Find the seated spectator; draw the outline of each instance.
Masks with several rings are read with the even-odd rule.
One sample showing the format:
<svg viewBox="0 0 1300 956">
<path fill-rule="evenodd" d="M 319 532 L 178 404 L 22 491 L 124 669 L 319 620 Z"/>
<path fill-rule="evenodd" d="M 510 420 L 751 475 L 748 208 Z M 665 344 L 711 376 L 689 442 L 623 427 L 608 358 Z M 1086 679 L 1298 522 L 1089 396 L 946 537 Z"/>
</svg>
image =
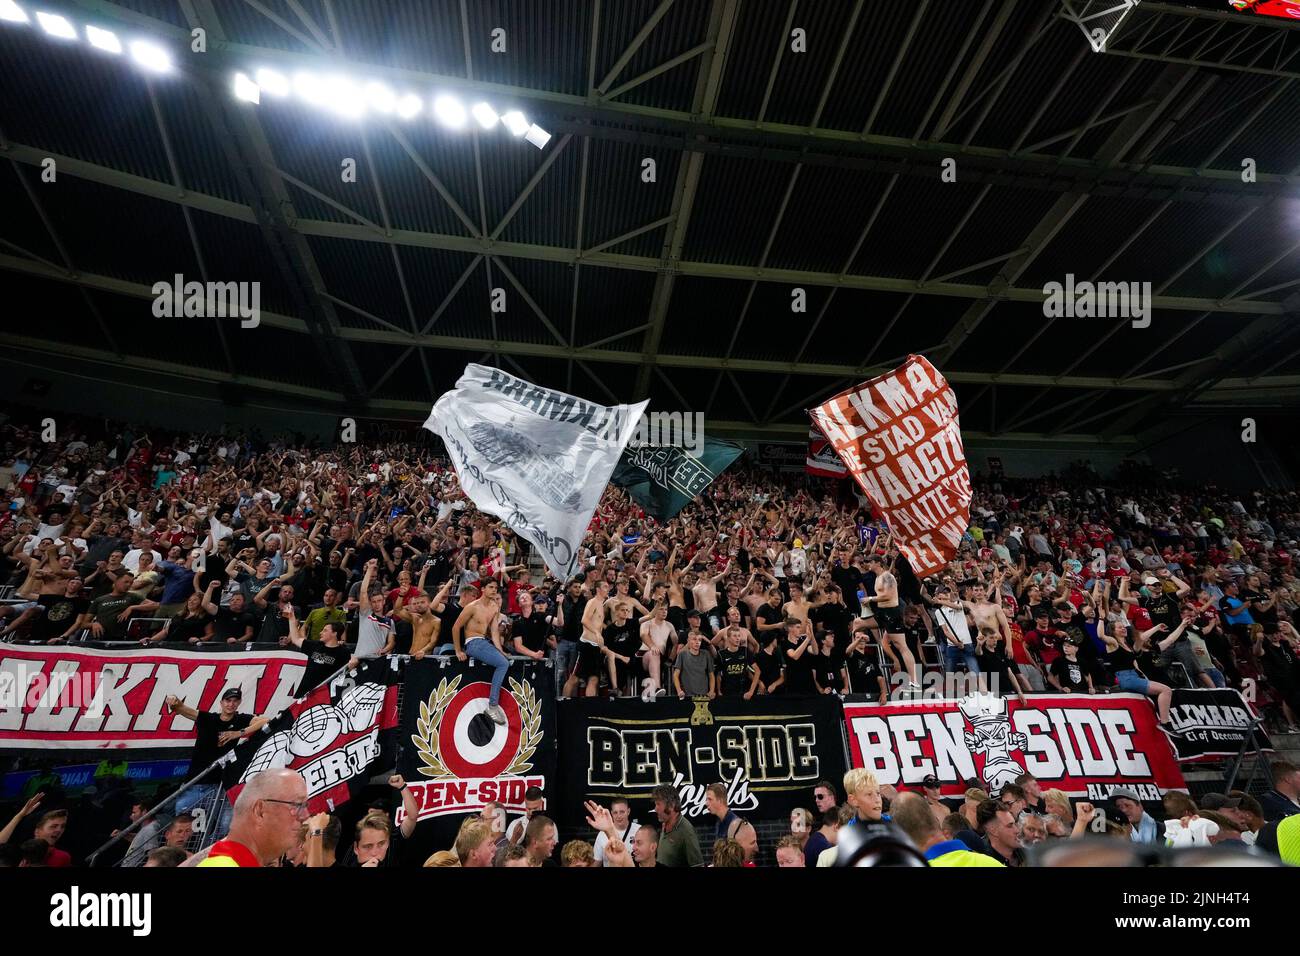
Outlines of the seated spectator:
<svg viewBox="0 0 1300 956">
<path fill-rule="evenodd" d="M 822 853 L 828 849 L 833 849 L 837 842 L 841 816 L 840 809 L 832 804 L 822 815 L 820 828 L 809 836 L 804 848 L 805 866 L 814 867 L 818 865 L 817 861 Z"/>
<path fill-rule="evenodd" d="M 852 824 L 878 823 L 889 818 L 883 814 L 883 803 L 880 785 L 872 772 L 862 768 L 855 768 L 845 774 L 843 783 L 846 794 L 846 804 L 855 811 Z"/>
<path fill-rule="evenodd" d="M 437 851 L 428 858 L 423 866 L 427 867 L 459 867 L 463 865 L 453 851 Z"/>
<path fill-rule="evenodd" d="M 712 859 L 710 866 L 716 868 L 722 868 L 731 867 L 736 868 L 745 866 L 744 852 L 739 843 L 734 840 L 726 839 L 717 839 L 714 844 L 712 852 Z"/>
<path fill-rule="evenodd" d="M 528 855 L 530 865 L 535 867 L 558 866 L 552 855 L 558 842 L 558 831 L 554 822 L 544 815 L 537 814 L 530 821 L 524 836 L 523 845 Z"/>
<path fill-rule="evenodd" d="M 497 855 L 493 866 L 508 867 L 533 867 L 529 854 L 522 845 L 515 844 L 507 844 Z"/>
<path fill-rule="evenodd" d="M 775 853 L 778 867 L 797 867 L 802 868 L 806 866 L 806 860 L 803 846 L 795 835 L 789 834 L 780 839 L 777 843 Z"/>
<path fill-rule="evenodd" d="M 631 819 L 630 803 L 624 798 L 613 798 L 608 809 L 615 837 L 624 844 L 629 846 L 641 824 Z M 611 837 L 603 831 L 599 831 L 594 843 L 593 852 L 598 865 L 608 866 L 615 865 L 605 860 L 605 851 Z"/>
<path fill-rule="evenodd" d="M 190 855 L 185 850 L 179 847 L 169 845 L 157 848 L 148 853 L 144 867 L 169 868 L 180 867 Z"/>
<path fill-rule="evenodd" d="M 561 851 L 561 866 L 567 868 L 572 867 L 593 868 L 597 866 L 594 856 L 593 845 L 583 840 L 571 840 L 565 844 Z"/>
<path fill-rule="evenodd" d="M 983 840 L 975 830 L 971 829 L 969 823 L 964 815 L 960 813 L 951 813 L 944 819 L 940 825 L 946 840 L 957 840 L 974 852 L 983 853 Z"/>
<path fill-rule="evenodd" d="M 900 795 L 893 809 L 893 821 L 924 855 L 930 866 L 945 867 L 998 867 L 1004 865 L 987 854 L 972 851 L 957 839 L 947 839 L 924 798 L 914 793 Z"/>
<path fill-rule="evenodd" d="M 1131 838 L 1135 843 L 1156 844 L 1161 840 L 1160 828 L 1155 819 L 1148 814 L 1143 807 L 1136 792 L 1129 788 L 1116 787 L 1111 789 L 1110 798 L 1132 829 Z"/>
<path fill-rule="evenodd" d="M 468 868 L 482 868 L 491 867 L 497 846 L 490 828 L 478 817 L 469 817 L 462 823 L 453 848 L 460 866 Z"/>
<path fill-rule="evenodd" d="M 1271 762 L 1270 769 L 1274 784 L 1273 788 L 1260 797 L 1259 802 L 1266 820 L 1276 821 L 1292 815 L 1300 814 L 1300 767 L 1285 760 Z"/>
<path fill-rule="evenodd" d="M 1005 866 L 1024 866 L 1025 857 L 1015 819 L 1007 808 L 997 801 L 987 799 L 977 810 L 977 819 L 985 838 L 983 852 L 990 857 Z"/>
<path fill-rule="evenodd" d="M 1020 831 L 1021 844 L 1025 847 L 1030 847 L 1048 840 L 1048 827 L 1043 815 L 1035 814 L 1026 809 L 1020 813 L 1017 821 Z"/>
</svg>

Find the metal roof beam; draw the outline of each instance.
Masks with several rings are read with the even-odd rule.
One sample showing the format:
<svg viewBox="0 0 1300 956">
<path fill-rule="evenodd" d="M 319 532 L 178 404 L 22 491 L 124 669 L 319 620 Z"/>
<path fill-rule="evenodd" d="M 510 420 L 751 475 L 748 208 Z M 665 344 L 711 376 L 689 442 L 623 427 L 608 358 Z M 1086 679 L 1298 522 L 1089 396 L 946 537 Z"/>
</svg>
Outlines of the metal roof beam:
<svg viewBox="0 0 1300 956">
<path fill-rule="evenodd" d="M 354 70 L 397 84 L 450 90 L 525 102 L 546 113 L 547 129 L 689 151 L 753 157 L 771 161 L 866 169 L 932 177 L 932 166 L 947 157 L 958 159 L 965 182 L 1007 182 L 1026 188 L 1087 190 L 1104 195 L 1129 195 L 1160 199 L 1177 194 L 1182 202 L 1236 195 L 1295 194 L 1295 183 L 1277 174 L 1260 171 L 1254 184 L 1242 184 L 1239 168 L 1203 170 L 1172 166 L 1110 163 L 1046 154 L 1014 154 L 1009 150 L 881 135 L 863 136 L 859 130 L 819 128 L 713 115 L 606 100 L 600 94 L 578 95 L 468 79 L 460 76 L 396 68 L 326 56 L 234 43 L 210 35 L 206 66 L 245 70 L 256 63 L 285 69 Z M 103 0 L 52 0 L 51 5 L 70 5 L 139 25 L 146 22 L 160 38 L 170 38 L 188 60 L 189 33 L 169 23 L 150 19 Z"/>
</svg>

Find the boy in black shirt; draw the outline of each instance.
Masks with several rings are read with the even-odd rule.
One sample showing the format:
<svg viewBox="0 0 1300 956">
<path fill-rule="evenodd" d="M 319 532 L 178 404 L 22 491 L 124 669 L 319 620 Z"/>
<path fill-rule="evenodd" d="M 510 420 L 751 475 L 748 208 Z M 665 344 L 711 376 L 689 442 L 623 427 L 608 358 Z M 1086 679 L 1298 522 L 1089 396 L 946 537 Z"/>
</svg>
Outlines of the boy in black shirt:
<svg viewBox="0 0 1300 956">
<path fill-rule="evenodd" d="M 290 605 L 289 630 L 289 641 L 306 654 L 309 662 L 296 692 L 301 694 L 316 687 L 330 677 L 352 659 L 350 650 L 342 643 L 344 625 L 334 622 L 328 622 L 321 628 L 319 640 L 306 639 L 301 625 Z"/>
<path fill-rule="evenodd" d="M 741 629 L 727 628 L 722 633 L 723 640 L 722 646 L 718 648 L 720 684 L 720 695 L 726 697 L 742 697 L 747 700 L 751 699 L 757 690 L 761 675 L 755 664 L 754 655 L 741 639 Z"/>
<path fill-rule="evenodd" d="M 813 669 L 814 681 L 818 694 L 842 693 L 846 690 L 847 674 L 844 657 L 836 648 L 836 635 L 828 631 L 821 635 L 820 653 L 815 659 Z"/>
<path fill-rule="evenodd" d="M 1061 693 L 1094 693 L 1092 678 L 1085 664 L 1079 658 L 1078 652 L 1080 643 L 1080 636 L 1072 634 L 1066 638 L 1062 644 L 1063 655 L 1055 659 L 1049 669 L 1048 681 Z"/>
<path fill-rule="evenodd" d="M 779 693 L 784 681 L 781 657 L 778 652 L 779 634 L 776 630 L 762 633 L 758 638 L 761 649 L 754 662 L 759 675 L 759 692 L 763 694 Z"/>
<path fill-rule="evenodd" d="M 869 640 L 868 633 L 859 630 L 846 650 L 846 661 L 850 675 L 850 687 L 853 692 L 871 695 L 878 695 L 878 703 L 882 705 L 887 704 L 889 697 L 888 683 L 874 655 L 867 652 L 866 648 Z"/>
<path fill-rule="evenodd" d="M 632 607 L 629 602 L 619 601 L 612 606 L 613 622 L 605 627 L 603 635 L 609 670 L 612 694 L 616 695 L 631 673 L 640 673 L 635 653 L 643 646 L 639 632 L 639 625 L 631 620 Z"/>
<path fill-rule="evenodd" d="M 813 677 L 813 671 L 817 654 L 816 642 L 807 624 L 800 619 L 787 617 L 785 621 L 786 638 L 781 645 L 781 655 L 783 659 L 785 682 L 783 686 L 784 694 L 814 694 L 818 693 Z"/>
</svg>

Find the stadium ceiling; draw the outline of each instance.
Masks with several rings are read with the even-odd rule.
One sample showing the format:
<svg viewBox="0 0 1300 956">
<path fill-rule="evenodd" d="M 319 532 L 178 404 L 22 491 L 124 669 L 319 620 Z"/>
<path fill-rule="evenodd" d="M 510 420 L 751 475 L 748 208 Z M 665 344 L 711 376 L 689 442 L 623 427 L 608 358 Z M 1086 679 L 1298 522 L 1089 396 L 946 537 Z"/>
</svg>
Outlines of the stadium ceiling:
<svg viewBox="0 0 1300 956">
<path fill-rule="evenodd" d="M 419 421 L 468 361 L 489 361 L 541 383 L 612 402 L 651 398 L 652 408 L 704 410 L 714 431 L 748 437 L 801 435 L 807 406 L 916 352 L 928 355 L 957 387 L 966 433 L 1029 441 L 1086 435 L 1113 442 L 1194 410 L 1300 405 L 1300 23 L 1234 14 L 1212 3 L 1141 2 L 1095 53 L 1057 0 L 557 0 L 550 2 L 271 0 L 53 0 L 34 5 L 78 23 L 147 36 L 175 51 L 177 72 L 156 78 L 27 25 L 0 24 L 0 154 L 13 169 L 1 184 L 0 260 L 8 301 L 34 300 L 43 318 L 0 328 L 8 358 L 36 367 L 178 393 L 211 386 L 247 402 Z M 353 122 L 268 96 L 255 106 L 230 94 L 235 71 L 349 72 L 428 96 L 443 93 L 519 109 L 553 136 L 541 149 L 501 134 L 374 115 Z M 1045 317 L 1043 286 L 1066 278 L 1151 283 L 1153 313 L 1146 329 L 1124 320 Z M 154 318 L 153 283 L 186 280 L 261 282 L 261 321 Z M 189 53 L 193 29 L 206 31 L 207 53 Z M 339 175 L 344 160 L 355 160 L 356 182 Z"/>
</svg>

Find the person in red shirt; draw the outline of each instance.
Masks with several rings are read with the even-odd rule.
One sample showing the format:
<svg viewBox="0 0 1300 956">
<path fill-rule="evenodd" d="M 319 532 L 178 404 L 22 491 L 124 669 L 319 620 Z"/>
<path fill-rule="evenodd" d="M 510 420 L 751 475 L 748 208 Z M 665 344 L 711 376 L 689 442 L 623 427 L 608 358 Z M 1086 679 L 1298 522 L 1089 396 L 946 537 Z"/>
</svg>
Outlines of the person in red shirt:
<svg viewBox="0 0 1300 956">
<path fill-rule="evenodd" d="M 49 847 L 43 864 L 48 867 L 70 867 L 72 863 L 70 854 L 54 846 L 63 835 L 66 829 L 68 814 L 67 810 L 52 810 L 40 816 L 33 833 L 33 837 L 45 842 Z M 12 838 L 20 823 L 38 809 L 46 794 L 39 792 L 25 804 L 0 833 L 0 845 L 7 844 Z"/>
<path fill-rule="evenodd" d="M 1061 653 L 1061 644 L 1065 636 L 1064 632 L 1050 624 L 1050 617 L 1046 611 L 1040 611 L 1035 617 L 1035 627 L 1025 634 L 1023 643 L 1038 660 L 1043 673 L 1047 673 L 1053 662 Z"/>
</svg>

